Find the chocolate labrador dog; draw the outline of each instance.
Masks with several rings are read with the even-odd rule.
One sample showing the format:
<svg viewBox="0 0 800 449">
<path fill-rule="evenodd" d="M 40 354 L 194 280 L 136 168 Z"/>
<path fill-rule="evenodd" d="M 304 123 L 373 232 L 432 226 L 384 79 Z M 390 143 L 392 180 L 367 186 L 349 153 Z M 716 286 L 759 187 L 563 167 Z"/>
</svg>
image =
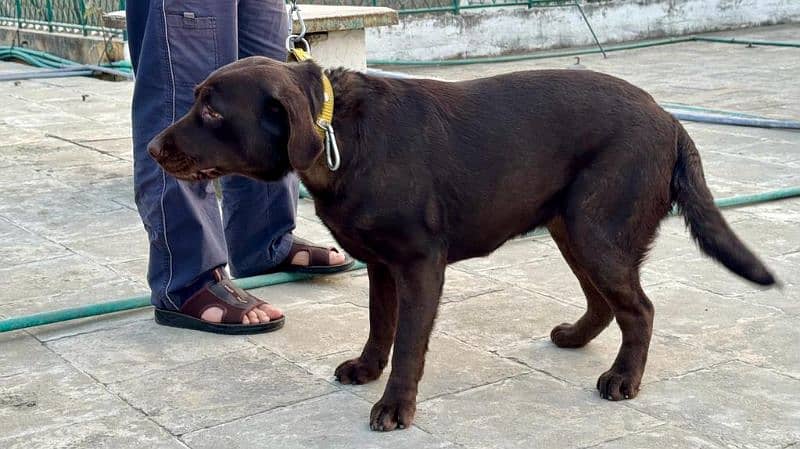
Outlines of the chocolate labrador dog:
<svg viewBox="0 0 800 449">
<path fill-rule="evenodd" d="M 622 343 L 615 362 L 596 382 L 601 396 L 614 401 L 637 396 L 652 334 L 653 306 L 640 285 L 639 269 L 661 221 L 677 202 L 700 249 L 743 278 L 765 286 L 776 282 L 765 266 L 734 234 L 715 205 L 705 181 L 698 152 L 684 128 L 645 92 L 620 79 L 586 70 L 527 71 L 456 83 L 374 77 L 342 69 L 325 71 L 312 62 L 286 64 L 255 56 L 218 69 L 196 89 L 196 103 L 186 115 L 151 141 L 149 152 L 170 174 L 185 180 L 207 179 L 235 173 L 270 182 L 295 170 L 313 196 L 317 213 L 342 247 L 369 266 L 370 334 L 360 357 L 343 362 L 334 373 L 342 384 L 360 384 L 377 379 L 386 365 L 393 343 L 392 369 L 384 394 L 371 410 L 370 427 L 379 431 L 411 426 L 415 412 L 417 391 L 448 263 L 489 254 L 505 242 L 539 226 L 546 226 L 585 292 L 588 310 L 577 322 L 553 327 L 550 338 L 559 347 L 582 347 L 603 331 L 615 317 L 622 332 Z M 337 171 L 326 161 L 324 136 L 315 123 L 324 103 L 323 77 L 330 79 L 335 97 L 333 125 L 342 161 Z"/>
</svg>

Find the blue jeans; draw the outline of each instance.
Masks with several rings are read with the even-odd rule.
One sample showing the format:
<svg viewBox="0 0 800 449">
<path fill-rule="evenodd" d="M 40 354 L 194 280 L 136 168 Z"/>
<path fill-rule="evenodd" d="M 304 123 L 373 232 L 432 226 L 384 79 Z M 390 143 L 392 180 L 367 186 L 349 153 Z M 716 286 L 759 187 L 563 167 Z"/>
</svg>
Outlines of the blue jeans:
<svg viewBox="0 0 800 449">
<path fill-rule="evenodd" d="M 191 183 L 176 180 L 161 169 L 146 151 L 147 144 L 157 134 L 187 112 L 193 102 L 193 88 L 215 69 L 243 57 L 259 55 L 285 61 L 284 43 L 288 32 L 288 20 L 283 0 L 136 0 L 127 2 L 127 23 L 132 62 L 136 77 L 132 112 L 134 159 L 134 178 L 136 203 L 150 242 L 148 278 L 153 306 L 177 310 L 191 294 L 212 281 L 211 270 L 229 263 L 232 276 L 239 277 L 262 273 L 286 259 L 291 246 L 298 195 L 298 180 L 293 174 L 275 183 L 263 183 L 236 176 L 222 177 L 222 214 L 211 182 Z"/>
</svg>

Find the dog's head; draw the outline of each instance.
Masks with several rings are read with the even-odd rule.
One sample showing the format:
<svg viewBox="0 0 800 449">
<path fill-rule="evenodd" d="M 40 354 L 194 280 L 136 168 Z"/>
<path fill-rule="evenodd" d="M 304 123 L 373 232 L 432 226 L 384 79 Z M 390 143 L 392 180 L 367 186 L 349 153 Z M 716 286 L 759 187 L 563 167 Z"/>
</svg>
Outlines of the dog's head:
<svg viewBox="0 0 800 449">
<path fill-rule="evenodd" d="M 322 104 L 321 68 L 312 62 L 292 64 L 281 63 L 262 57 L 251 57 L 228 65 L 217 70 L 195 89 L 195 102 L 188 113 L 153 139 L 148 146 L 148 152 L 167 172 L 180 179 L 189 180 L 206 180 L 229 174 L 239 174 L 262 180 L 278 180 L 292 170 L 304 171 L 308 169 L 322 152 L 322 141 L 315 129 L 314 120 Z"/>
</svg>

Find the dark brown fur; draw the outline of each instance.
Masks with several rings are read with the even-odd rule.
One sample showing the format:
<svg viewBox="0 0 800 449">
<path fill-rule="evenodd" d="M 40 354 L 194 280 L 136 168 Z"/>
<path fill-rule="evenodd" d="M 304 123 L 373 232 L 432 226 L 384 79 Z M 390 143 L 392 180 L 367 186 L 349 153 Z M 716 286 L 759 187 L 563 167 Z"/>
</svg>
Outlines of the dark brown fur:
<svg viewBox="0 0 800 449">
<path fill-rule="evenodd" d="M 596 382 L 602 397 L 613 400 L 632 398 L 638 393 L 652 332 L 653 306 L 640 286 L 639 267 L 673 201 L 682 208 L 689 226 L 701 249 L 741 276 L 765 286 L 775 282 L 771 274 L 731 231 L 715 206 L 704 180 L 699 155 L 686 131 L 645 92 L 617 78 L 589 71 L 529 71 L 458 83 L 379 78 L 342 70 L 327 72 L 336 93 L 334 125 L 343 161 L 339 171 L 329 171 L 313 121 L 321 106 L 320 68 L 312 63 L 288 65 L 254 57 L 220 69 L 200 86 L 194 109 L 151 142 L 150 153 L 171 173 L 183 179 L 204 179 L 234 172 L 272 181 L 295 169 L 314 197 L 317 214 L 348 253 L 367 263 L 370 281 L 370 335 L 360 357 L 342 363 L 335 372 L 340 382 L 358 384 L 377 379 L 386 365 L 393 344 L 392 371 L 383 396 L 371 411 L 370 424 L 374 430 L 390 430 L 412 424 L 418 385 L 448 263 L 487 255 L 511 238 L 545 225 L 586 293 L 587 311 L 576 323 L 557 325 L 550 334 L 559 347 L 583 347 L 615 318 L 622 331 L 622 344 L 614 364 Z"/>
</svg>

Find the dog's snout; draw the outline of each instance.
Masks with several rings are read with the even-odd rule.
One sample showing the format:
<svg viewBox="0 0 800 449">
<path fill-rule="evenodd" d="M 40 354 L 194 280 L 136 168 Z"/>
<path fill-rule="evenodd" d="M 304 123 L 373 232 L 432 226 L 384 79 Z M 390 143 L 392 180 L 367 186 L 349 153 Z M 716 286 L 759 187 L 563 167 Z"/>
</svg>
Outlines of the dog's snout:
<svg viewBox="0 0 800 449">
<path fill-rule="evenodd" d="M 166 156 L 168 152 L 166 142 L 161 136 L 157 136 L 150 141 L 147 148 L 148 153 L 157 161 L 163 160 Z"/>
</svg>

